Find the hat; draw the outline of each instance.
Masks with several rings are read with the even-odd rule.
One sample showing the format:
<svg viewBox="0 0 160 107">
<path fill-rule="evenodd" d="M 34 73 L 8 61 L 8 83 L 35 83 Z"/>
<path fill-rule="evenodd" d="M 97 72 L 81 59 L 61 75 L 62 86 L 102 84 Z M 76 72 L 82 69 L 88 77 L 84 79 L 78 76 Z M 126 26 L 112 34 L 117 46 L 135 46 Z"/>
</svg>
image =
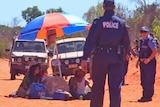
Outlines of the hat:
<svg viewBox="0 0 160 107">
<path fill-rule="evenodd" d="M 115 6 L 114 1 L 115 0 L 104 0 L 103 4 L 108 7 L 112 7 Z"/>
<path fill-rule="evenodd" d="M 142 31 L 149 32 L 149 28 L 145 26 L 143 26 L 142 28 L 141 26 L 140 33 Z"/>
</svg>

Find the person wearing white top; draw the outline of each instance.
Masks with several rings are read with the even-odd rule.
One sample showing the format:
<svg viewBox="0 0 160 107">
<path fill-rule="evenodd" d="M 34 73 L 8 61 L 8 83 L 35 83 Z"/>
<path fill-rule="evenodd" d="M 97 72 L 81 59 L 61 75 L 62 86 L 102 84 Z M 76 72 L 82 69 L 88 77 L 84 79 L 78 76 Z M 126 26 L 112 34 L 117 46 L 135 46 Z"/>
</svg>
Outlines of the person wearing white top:
<svg viewBox="0 0 160 107">
<path fill-rule="evenodd" d="M 88 93 L 87 88 L 88 88 L 92 89 L 91 88 L 89 81 L 85 78 L 85 72 L 81 69 L 77 69 L 75 72 L 75 73 L 74 77 L 71 77 L 69 81 L 70 94 L 71 93 L 73 97 L 73 99 L 79 99 L 81 95 L 82 97 L 83 95 L 83 99 L 89 100 L 90 98 L 91 92 L 89 91 Z"/>
</svg>

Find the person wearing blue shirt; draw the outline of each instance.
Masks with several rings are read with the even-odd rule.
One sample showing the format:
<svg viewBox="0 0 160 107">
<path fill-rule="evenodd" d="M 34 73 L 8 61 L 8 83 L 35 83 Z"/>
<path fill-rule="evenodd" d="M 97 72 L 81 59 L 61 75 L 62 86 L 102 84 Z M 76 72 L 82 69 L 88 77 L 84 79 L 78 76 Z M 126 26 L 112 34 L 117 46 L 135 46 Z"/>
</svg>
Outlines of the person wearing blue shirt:
<svg viewBox="0 0 160 107">
<path fill-rule="evenodd" d="M 138 62 L 136 66 L 138 67 L 138 63 L 140 67 L 141 83 L 141 85 L 143 89 L 142 96 L 138 101 L 139 102 L 145 102 L 152 101 L 152 97 L 154 93 L 155 73 L 156 75 L 156 58 L 157 48 L 155 39 L 151 36 L 150 37 L 149 28 L 145 26 L 143 26 L 140 30 L 140 31 L 142 38 L 140 41 L 140 45 L 139 58 Z"/>
<path fill-rule="evenodd" d="M 92 73 L 91 77 L 93 81 L 93 84 L 91 98 L 90 107 L 103 107 L 104 94 L 105 88 L 106 76 L 108 73 L 109 96 L 110 94 L 110 103 L 109 107 L 120 107 L 121 105 L 121 87 L 124 75 L 124 65 L 125 57 L 126 57 L 124 53 L 128 53 L 130 49 L 130 42 L 128 33 L 124 20 L 114 15 L 114 11 L 115 7 L 114 0 L 104 0 L 103 5 L 103 7 L 105 11 L 103 16 L 94 20 L 90 29 L 88 36 L 87 36 L 83 52 L 82 62 L 81 63 L 82 69 L 87 69 L 87 59 L 91 57 L 92 55 Z"/>
</svg>

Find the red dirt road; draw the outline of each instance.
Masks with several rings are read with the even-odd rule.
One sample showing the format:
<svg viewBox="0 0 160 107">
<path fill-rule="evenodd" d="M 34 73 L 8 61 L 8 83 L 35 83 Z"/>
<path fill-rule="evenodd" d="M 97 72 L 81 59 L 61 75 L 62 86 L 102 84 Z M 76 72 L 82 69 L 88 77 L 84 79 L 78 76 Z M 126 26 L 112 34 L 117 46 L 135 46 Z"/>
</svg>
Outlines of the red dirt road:
<svg viewBox="0 0 160 107">
<path fill-rule="evenodd" d="M 25 99 L 21 98 L 8 98 L 4 96 L 6 96 L 13 92 L 17 89 L 23 78 L 23 75 L 19 76 L 18 76 L 16 80 L 10 80 L 9 68 L 7 59 L 0 59 L 0 107 L 43 107 L 89 107 L 89 105 L 90 101 L 84 100 L 63 101 L 47 100 L 38 99 L 38 100 Z M 160 61 L 160 57 L 159 55 L 157 62 L 158 62 L 157 66 L 157 70 L 155 88 L 155 93 L 153 99 L 153 101 L 145 103 L 140 103 L 136 100 L 140 98 L 142 94 L 142 90 L 140 84 L 140 76 L 139 69 L 137 69 L 135 68 L 135 64 L 137 59 L 130 61 L 128 73 L 126 77 L 126 83 L 130 84 L 127 86 L 123 86 L 122 89 L 122 106 L 120 107 L 160 107 Z M 109 107 L 108 87 L 108 86 L 106 83 L 106 87 L 105 90 L 106 90 L 104 103 L 104 107 Z M 49 67 L 49 72 L 51 72 L 51 70 Z"/>
</svg>

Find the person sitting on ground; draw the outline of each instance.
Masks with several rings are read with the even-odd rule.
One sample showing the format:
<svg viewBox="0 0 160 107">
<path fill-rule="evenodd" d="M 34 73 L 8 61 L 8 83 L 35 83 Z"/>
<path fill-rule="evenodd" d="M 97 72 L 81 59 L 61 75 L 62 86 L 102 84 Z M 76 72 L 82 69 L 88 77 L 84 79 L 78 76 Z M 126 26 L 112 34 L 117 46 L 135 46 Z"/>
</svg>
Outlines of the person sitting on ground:
<svg viewBox="0 0 160 107">
<path fill-rule="evenodd" d="M 71 94 L 74 100 L 75 99 L 79 99 L 81 95 L 82 97 L 83 95 L 83 99 L 88 100 L 90 99 L 91 92 L 87 92 L 87 88 L 90 89 L 91 89 L 90 83 L 89 82 L 85 77 L 85 71 L 83 71 L 83 70 L 79 68 L 75 70 L 75 72 L 74 77 L 71 77 L 69 81 L 69 90 L 71 91 L 69 91 Z"/>
<path fill-rule="evenodd" d="M 30 85 L 33 83 L 40 83 L 43 75 L 41 73 L 41 65 L 40 64 L 36 62 L 32 62 L 30 65 L 30 67 L 28 73 L 25 74 L 27 75 L 25 75 L 23 80 L 22 81 L 22 82 L 19 87 L 15 94 L 10 94 L 9 97 L 16 97 L 29 98 L 29 93 Z"/>
</svg>

